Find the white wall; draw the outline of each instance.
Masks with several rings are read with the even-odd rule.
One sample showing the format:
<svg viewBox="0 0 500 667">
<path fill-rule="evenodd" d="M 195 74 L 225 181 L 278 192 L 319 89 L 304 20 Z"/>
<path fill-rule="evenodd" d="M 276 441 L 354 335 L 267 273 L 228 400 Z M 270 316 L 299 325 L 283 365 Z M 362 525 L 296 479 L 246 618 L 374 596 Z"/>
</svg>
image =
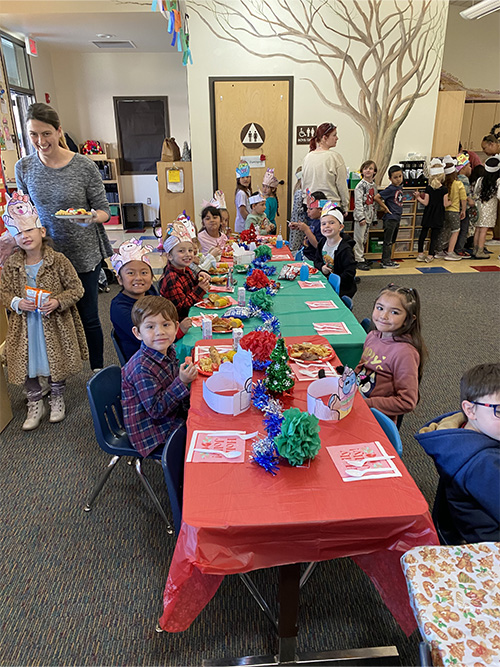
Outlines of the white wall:
<svg viewBox="0 0 500 667">
<path fill-rule="evenodd" d="M 37 41 L 38 53 L 38 57 L 30 57 L 31 67 L 32 71 L 37 102 L 41 102 L 46 103 L 46 99 L 45 95 L 48 94 L 50 98 L 50 105 L 58 110 L 58 102 L 52 64 L 52 59 L 50 47 L 46 43 Z"/>
<path fill-rule="evenodd" d="M 187 93 L 186 68 L 182 66 L 180 54 L 176 52 L 162 54 L 154 53 L 76 53 L 53 48 L 52 53 L 52 66 L 57 98 L 57 108 L 63 127 L 78 144 L 90 138 L 113 144 L 115 151 L 117 142 L 113 106 L 113 96 L 168 95 L 171 134 L 182 148 L 183 141 L 189 141 L 189 127 L 187 107 Z M 158 186 L 154 175 L 121 177 L 123 202 L 144 202 L 146 220 L 154 220 L 159 208 Z M 151 208 L 146 205 L 147 196 L 152 198 Z"/>
<path fill-rule="evenodd" d="M 295 126 L 301 124 L 318 124 L 330 121 L 338 126 L 339 142 L 336 150 L 341 153 L 347 166 L 356 170 L 365 157 L 363 153 L 363 138 L 361 130 L 348 114 L 335 112 L 318 97 L 311 84 L 303 79 L 307 77 L 312 78 L 323 91 L 327 91 L 336 102 L 330 77 L 320 65 L 297 63 L 283 56 L 262 58 L 249 53 L 236 44 L 218 39 L 194 12 L 190 11 L 191 47 L 194 63 L 188 70 L 188 84 L 193 162 L 194 196 L 198 215 L 201 199 L 210 197 L 213 190 L 211 160 L 211 140 L 208 78 L 217 76 L 270 77 L 281 75 L 294 76 L 293 125 L 293 153 L 292 174 L 308 151 L 308 146 L 295 146 Z M 392 161 L 403 159 L 409 152 L 422 154 L 430 157 L 441 67 L 438 62 L 433 88 L 427 96 L 417 101 L 400 129 L 395 142 Z M 253 42 L 244 34 L 242 39 L 260 53 L 269 53 L 287 48 L 281 43 L 277 50 L 274 41 L 262 39 Z M 444 14 L 436 35 L 436 50 L 441 51 L 444 39 L 447 0 L 443 0 Z M 352 97 L 356 96 L 359 89 L 347 81 L 346 88 Z M 297 49 L 292 46 L 289 54 L 296 55 Z M 331 40 L 338 39 L 331 33 Z M 278 14 L 282 11 L 276 6 Z"/>
</svg>

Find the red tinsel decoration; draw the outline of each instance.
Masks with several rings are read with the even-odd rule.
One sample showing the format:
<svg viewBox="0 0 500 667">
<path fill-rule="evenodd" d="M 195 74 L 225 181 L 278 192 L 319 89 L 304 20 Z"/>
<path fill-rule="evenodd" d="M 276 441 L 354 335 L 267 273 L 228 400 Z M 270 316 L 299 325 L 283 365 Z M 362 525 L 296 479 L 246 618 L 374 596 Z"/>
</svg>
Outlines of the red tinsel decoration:
<svg viewBox="0 0 500 667">
<path fill-rule="evenodd" d="M 246 286 L 249 288 L 254 288 L 259 289 L 264 288 L 270 284 L 270 281 L 266 274 L 262 270 L 258 269 L 254 269 L 251 274 L 247 277 L 246 282 Z"/>
<path fill-rule="evenodd" d="M 257 240 L 257 234 L 254 226 L 252 222 L 249 228 L 250 229 L 243 230 L 240 234 L 240 241 L 244 243 L 248 244 Z"/>
<path fill-rule="evenodd" d="M 273 333 L 266 331 L 252 331 L 242 337 L 240 341 L 240 344 L 243 349 L 251 351 L 255 360 L 262 361 L 267 361 L 276 344 L 277 337 Z"/>
</svg>

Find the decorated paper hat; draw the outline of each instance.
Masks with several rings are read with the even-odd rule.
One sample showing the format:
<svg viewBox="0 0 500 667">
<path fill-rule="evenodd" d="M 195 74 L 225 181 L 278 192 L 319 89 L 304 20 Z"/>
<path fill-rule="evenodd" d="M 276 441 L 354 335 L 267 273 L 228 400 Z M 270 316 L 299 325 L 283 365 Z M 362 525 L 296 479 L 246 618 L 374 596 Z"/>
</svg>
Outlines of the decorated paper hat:
<svg viewBox="0 0 500 667">
<path fill-rule="evenodd" d="M 250 176 L 250 166 L 248 162 L 244 161 L 240 161 L 236 169 L 236 174 L 237 178 L 247 177 Z"/>
<path fill-rule="evenodd" d="M 225 362 L 220 365 L 219 370 L 213 373 L 203 384 L 203 397 L 208 406 L 217 413 L 226 414 L 235 416 L 247 410 L 251 403 L 252 381 L 253 372 L 252 367 L 252 353 L 240 347 L 234 356 L 232 362 Z"/>
<path fill-rule="evenodd" d="M 443 159 L 442 161 L 444 166 L 444 172 L 447 176 L 456 172 L 456 167 L 457 161 L 449 155 L 446 155 Z M 446 166 L 446 165 L 450 165 L 451 166 Z"/>
<path fill-rule="evenodd" d="M 215 190 L 213 198 L 209 201 L 205 200 L 202 201 L 202 207 L 203 209 L 209 206 L 212 206 L 218 209 L 227 209 L 226 205 L 225 196 L 223 192 L 219 190 Z"/>
<path fill-rule="evenodd" d="M 6 197 L 7 201 L 6 210 L 3 216 L 3 221 L 7 230 L 13 237 L 24 231 L 35 228 L 41 228 L 42 225 L 35 207 L 32 204 L 28 195 L 24 195 L 21 190 L 13 193 L 11 198 L 6 192 Z"/>
<path fill-rule="evenodd" d="M 171 251 L 179 242 L 191 242 L 196 236 L 196 230 L 189 216 L 184 212 L 178 216 L 175 221 L 167 226 L 166 235 L 163 244 L 163 250 L 167 253 Z"/>
<path fill-rule="evenodd" d="M 314 415 L 321 420 L 332 420 L 337 421 L 347 416 L 351 411 L 357 389 L 356 375 L 350 368 L 344 367 L 342 375 L 335 377 L 325 377 L 312 382 L 308 387 L 307 392 L 307 408 L 309 413 Z"/>
<path fill-rule="evenodd" d="M 333 216 L 343 224 L 344 222 L 344 217 L 337 203 L 331 201 L 327 201 L 324 205 L 321 212 L 321 218 L 328 216 Z"/>
<path fill-rule="evenodd" d="M 429 170 L 429 174 L 432 176 L 441 175 L 439 174 L 444 174 L 444 166 L 440 159 L 438 158 L 433 158 L 431 161 Z"/>
<path fill-rule="evenodd" d="M 249 204 L 252 205 L 266 200 L 266 199 L 263 194 L 260 191 L 249 197 Z"/>
<path fill-rule="evenodd" d="M 276 188 L 279 184 L 279 180 L 275 177 L 274 172 L 274 168 L 268 168 L 264 176 L 262 184 L 271 187 Z"/>
<path fill-rule="evenodd" d="M 485 162 L 485 170 L 490 173 L 494 173 L 499 171 L 500 169 L 500 154 L 496 154 L 495 156 L 492 156 L 488 158 Z"/>
<path fill-rule="evenodd" d="M 456 161 L 456 167 L 457 171 L 458 171 L 468 164 L 470 164 L 470 162 L 468 154 L 462 152 L 457 156 Z"/>
<path fill-rule="evenodd" d="M 141 241 L 134 238 L 131 238 L 120 245 L 117 253 L 113 254 L 110 259 L 113 268 L 117 274 L 118 274 L 124 265 L 132 261 L 141 261 L 145 263 L 150 264 L 149 258 L 146 256 L 150 253 L 153 252 L 154 248 L 148 245 L 143 245 Z"/>
</svg>

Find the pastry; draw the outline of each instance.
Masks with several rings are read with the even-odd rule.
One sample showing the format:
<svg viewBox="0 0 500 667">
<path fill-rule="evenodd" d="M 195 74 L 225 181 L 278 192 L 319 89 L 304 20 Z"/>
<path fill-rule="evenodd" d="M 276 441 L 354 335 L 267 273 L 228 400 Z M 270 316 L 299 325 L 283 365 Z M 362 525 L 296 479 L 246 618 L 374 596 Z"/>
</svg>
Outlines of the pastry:
<svg viewBox="0 0 500 667">
<path fill-rule="evenodd" d="M 309 343 L 303 343 L 301 344 L 294 344 L 289 347 L 289 354 L 291 359 L 300 359 L 306 361 L 313 361 L 325 358 L 332 354 L 332 350 L 329 346 L 323 345 L 316 345 Z"/>
<path fill-rule="evenodd" d="M 87 210 L 83 208 L 76 209 L 72 208 L 65 209 L 67 210 L 62 209 L 57 211 L 56 215 L 61 216 L 67 216 L 84 215 L 91 216 L 93 212 Z"/>
</svg>

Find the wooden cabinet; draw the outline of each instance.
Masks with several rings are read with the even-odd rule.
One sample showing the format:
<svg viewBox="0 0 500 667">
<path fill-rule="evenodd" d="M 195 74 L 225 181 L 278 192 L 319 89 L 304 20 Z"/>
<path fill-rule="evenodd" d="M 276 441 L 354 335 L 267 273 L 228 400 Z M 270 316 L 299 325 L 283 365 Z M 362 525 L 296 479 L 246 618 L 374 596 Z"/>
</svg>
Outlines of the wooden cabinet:
<svg viewBox="0 0 500 667">
<path fill-rule="evenodd" d="M 461 133 L 461 141 L 463 148 L 476 151 L 481 151 L 481 143 L 484 136 L 490 133 L 492 126 L 500 122 L 500 103 L 496 102 L 469 102 L 465 104 L 464 116 Z"/>
<path fill-rule="evenodd" d="M 122 229 L 123 221 L 122 207 L 123 201 L 121 193 L 120 180 L 118 169 L 118 159 L 109 157 L 110 145 L 105 144 L 106 153 L 102 154 L 87 154 L 86 156 L 95 162 L 100 172 L 106 193 L 106 197 L 110 206 L 111 214 L 111 218 L 105 225 L 107 229 Z"/>
<path fill-rule="evenodd" d="M 437 106 L 432 149 L 432 156 L 457 155 L 463 121 L 465 97 L 467 91 L 440 91 L 438 94 L 438 102 Z"/>
</svg>

